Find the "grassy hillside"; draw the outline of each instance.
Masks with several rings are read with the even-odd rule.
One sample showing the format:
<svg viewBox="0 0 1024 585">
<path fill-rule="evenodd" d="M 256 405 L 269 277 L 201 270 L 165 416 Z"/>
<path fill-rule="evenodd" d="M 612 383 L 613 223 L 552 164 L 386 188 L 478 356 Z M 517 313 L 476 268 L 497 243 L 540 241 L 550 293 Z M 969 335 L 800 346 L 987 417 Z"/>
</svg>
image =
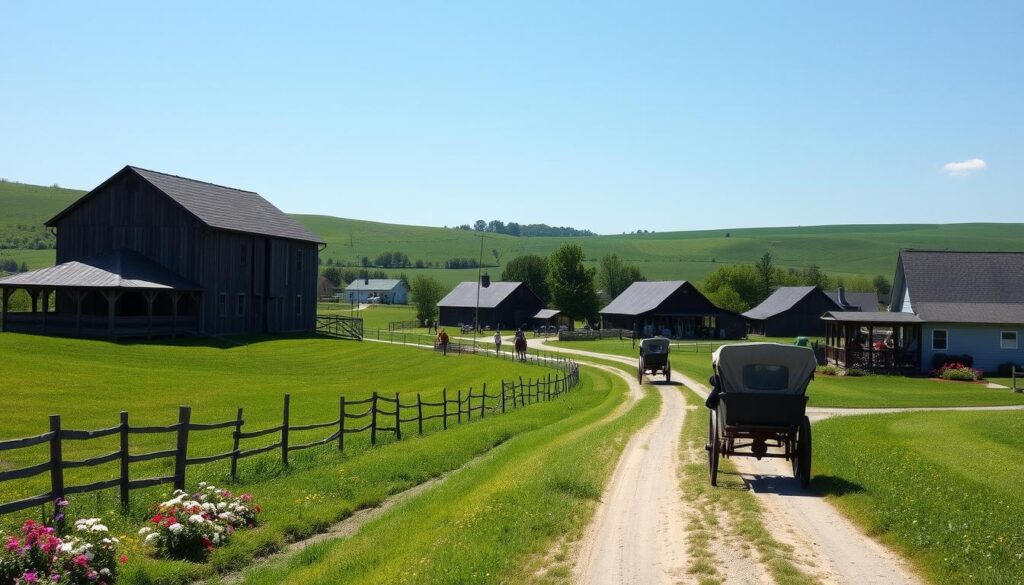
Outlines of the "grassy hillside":
<svg viewBox="0 0 1024 585">
<path fill-rule="evenodd" d="M 592 263 L 604 254 L 614 253 L 639 266 L 647 278 L 701 280 L 721 264 L 750 263 L 766 251 L 771 251 L 781 267 L 798 267 L 814 264 L 835 275 L 893 275 L 897 251 L 902 247 L 967 249 L 972 250 L 1024 250 L 1024 224 L 910 224 L 902 225 L 851 225 L 733 229 L 629 235 L 610 235 L 571 239 L 582 245 Z M 481 242 L 474 232 L 432 227 L 399 225 L 315 215 L 292 216 L 329 242 L 321 257 L 356 265 L 365 256 L 372 259 L 384 251 L 401 251 L 414 261 L 441 262 L 455 257 L 478 258 Z M 75 190 L 0 181 L 0 242 L 46 234 L 41 224 L 84 192 Z M 494 264 L 493 248 L 500 251 L 502 264 L 521 254 L 547 254 L 567 238 L 530 238 L 490 234 L 484 240 L 484 262 Z M 11 258 L 35 268 L 53 264 L 53 250 L 32 250 L 23 245 L 15 249 L 0 249 L 0 258 Z M 476 270 L 415 269 L 389 270 L 390 273 L 430 273 L 450 285 L 475 278 Z M 491 268 L 492 275 L 500 276 L 500 268 Z"/>
</svg>

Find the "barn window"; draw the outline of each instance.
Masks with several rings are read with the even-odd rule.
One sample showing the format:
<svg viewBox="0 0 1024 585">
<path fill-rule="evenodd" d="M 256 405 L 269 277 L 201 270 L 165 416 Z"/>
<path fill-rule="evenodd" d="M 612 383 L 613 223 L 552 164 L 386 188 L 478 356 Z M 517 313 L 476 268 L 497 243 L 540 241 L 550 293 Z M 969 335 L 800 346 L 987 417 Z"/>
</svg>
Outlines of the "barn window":
<svg viewBox="0 0 1024 585">
<path fill-rule="evenodd" d="M 227 294 L 222 292 L 218 296 L 218 317 L 225 317 L 227 310 Z"/>
<path fill-rule="evenodd" d="M 302 295 L 296 295 L 295 302 L 295 316 L 302 316 Z"/>
<path fill-rule="evenodd" d="M 237 295 L 236 312 L 236 316 L 242 316 L 245 314 L 246 296 L 243 292 Z"/>
<path fill-rule="evenodd" d="M 1001 340 L 1000 345 L 1001 349 L 1018 349 L 1018 342 L 1017 331 L 1001 331 Z"/>
<path fill-rule="evenodd" d="M 948 347 L 948 334 L 947 330 L 939 330 L 937 329 L 932 331 L 932 349 L 935 350 L 945 351 Z"/>
</svg>

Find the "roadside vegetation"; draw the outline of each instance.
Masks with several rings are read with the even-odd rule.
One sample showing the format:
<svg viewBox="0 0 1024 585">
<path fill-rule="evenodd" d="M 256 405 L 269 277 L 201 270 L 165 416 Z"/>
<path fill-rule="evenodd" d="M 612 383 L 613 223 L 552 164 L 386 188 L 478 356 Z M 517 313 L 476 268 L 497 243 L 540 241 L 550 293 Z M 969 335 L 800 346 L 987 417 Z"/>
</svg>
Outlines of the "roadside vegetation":
<svg viewBox="0 0 1024 585">
<path fill-rule="evenodd" d="M 1024 489 L 1024 413 L 1014 412 L 926 412 L 834 418 L 815 425 L 814 485 L 871 534 L 877 536 L 905 553 L 932 581 L 939 583 L 1024 583 L 1024 533 L 1019 529 L 1024 507 L 1020 495 Z"/>
</svg>

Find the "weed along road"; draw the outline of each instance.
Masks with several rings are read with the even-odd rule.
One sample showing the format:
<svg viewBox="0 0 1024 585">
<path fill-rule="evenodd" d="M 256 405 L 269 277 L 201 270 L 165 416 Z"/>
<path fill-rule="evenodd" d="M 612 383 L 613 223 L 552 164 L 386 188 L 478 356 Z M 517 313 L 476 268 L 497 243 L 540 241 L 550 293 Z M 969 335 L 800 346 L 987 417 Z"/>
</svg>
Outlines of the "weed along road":
<svg viewBox="0 0 1024 585">
<path fill-rule="evenodd" d="M 688 412 L 680 390 L 706 396 L 706 387 L 674 369 L 672 377 L 683 385 L 662 385 L 657 375 L 654 386 L 662 393 L 662 409 L 656 420 L 637 433 L 628 443 L 580 549 L 575 575 L 576 583 L 700 583 L 693 559 L 686 558 L 697 537 L 692 525 L 686 525 L 688 495 L 680 486 L 679 437 Z M 788 461 L 739 458 L 732 460 L 760 510 L 757 527 L 767 532 L 780 546 L 798 578 L 791 582 L 853 585 L 915 584 L 924 582 L 899 555 L 867 536 L 828 502 L 814 494 L 800 489 L 791 477 Z M 719 513 L 719 520 L 711 529 L 714 550 L 707 553 L 717 566 L 715 583 L 779 582 L 781 574 L 773 573 L 769 560 L 757 548 L 744 545 L 751 539 L 744 536 L 734 522 Z M 634 360 L 620 356 L 548 346 L 540 343 L 546 349 L 571 353 L 579 359 L 598 358 L 635 366 Z M 681 456 L 688 461 L 704 461 L 702 445 L 692 444 Z M 689 410 L 689 416 L 707 417 L 705 409 Z"/>
</svg>

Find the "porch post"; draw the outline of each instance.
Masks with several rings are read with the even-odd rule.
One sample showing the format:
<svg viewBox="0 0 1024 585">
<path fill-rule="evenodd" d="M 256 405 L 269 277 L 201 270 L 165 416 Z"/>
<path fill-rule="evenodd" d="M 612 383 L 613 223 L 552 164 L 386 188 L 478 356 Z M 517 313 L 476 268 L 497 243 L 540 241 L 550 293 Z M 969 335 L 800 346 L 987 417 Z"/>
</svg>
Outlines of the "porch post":
<svg viewBox="0 0 1024 585">
<path fill-rule="evenodd" d="M 82 308 L 85 292 L 77 289 L 73 292 L 76 308 L 75 334 L 79 337 L 81 336 L 81 322 Z"/>
<path fill-rule="evenodd" d="M 873 368 L 875 364 L 875 359 L 874 352 L 875 354 L 874 343 L 874 330 L 873 325 L 869 325 L 868 330 L 869 364 L 869 368 Z"/>
<path fill-rule="evenodd" d="M 11 289 L 4 287 L 0 296 L 0 314 L 3 314 L 0 318 L 0 327 L 4 332 L 8 331 L 8 320 L 9 298 L 13 291 Z"/>
<path fill-rule="evenodd" d="M 147 314 L 148 318 L 147 339 L 152 340 L 153 316 L 153 304 L 157 293 L 152 291 L 145 291 L 144 296 L 147 302 Z"/>
<path fill-rule="evenodd" d="M 115 338 L 115 315 L 116 303 L 121 294 L 121 293 L 115 290 L 110 290 L 108 291 L 103 291 L 103 295 L 106 299 L 108 304 L 108 339 L 112 342 Z"/>
<path fill-rule="evenodd" d="M 45 334 L 47 330 L 47 314 L 49 311 L 49 299 L 50 291 L 44 288 L 42 291 L 43 306 L 42 317 L 42 330 Z"/>
<path fill-rule="evenodd" d="M 172 339 L 176 336 L 177 330 L 177 319 L 178 303 L 181 297 L 181 293 L 177 291 L 172 291 L 170 295 L 172 303 L 172 333 L 171 335 Z"/>
<path fill-rule="evenodd" d="M 39 291 L 34 289 L 30 289 L 26 288 L 26 292 L 30 295 L 32 302 L 32 313 L 34 314 L 38 312 L 38 308 L 37 304 Z"/>
<path fill-rule="evenodd" d="M 194 291 L 189 293 L 196 302 L 199 308 L 199 314 L 195 328 L 195 334 L 198 335 L 205 329 L 205 305 L 204 300 L 199 292 Z"/>
</svg>

